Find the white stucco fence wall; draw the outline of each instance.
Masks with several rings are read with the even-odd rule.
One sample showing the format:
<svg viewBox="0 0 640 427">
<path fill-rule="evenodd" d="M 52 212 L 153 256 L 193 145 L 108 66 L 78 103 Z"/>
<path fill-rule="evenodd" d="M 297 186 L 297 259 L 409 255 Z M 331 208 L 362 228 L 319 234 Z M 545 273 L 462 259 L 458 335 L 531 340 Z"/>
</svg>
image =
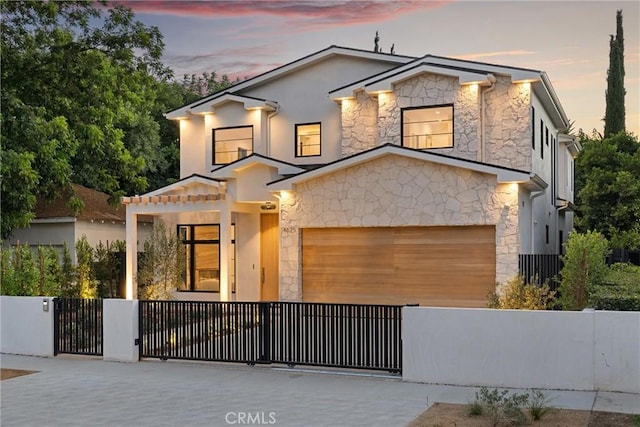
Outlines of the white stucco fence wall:
<svg viewBox="0 0 640 427">
<path fill-rule="evenodd" d="M 405 307 L 403 311 L 403 379 L 408 381 L 443 384 L 502 387 L 617 391 L 622 392 L 640 393 L 640 312 L 615 312 L 593 311 L 571 312 Z"/>
<path fill-rule="evenodd" d="M 24 297 L 0 296 L 0 353 L 50 357 L 54 357 L 54 310 L 52 297 Z M 110 361 L 133 362 L 138 361 L 138 348 L 135 344 L 135 340 L 138 336 L 138 300 L 103 299 L 103 359 Z M 47 301 L 48 311 L 43 311 L 43 301 Z"/>
<path fill-rule="evenodd" d="M 54 351 L 53 298 L 47 297 L 22 297 L 0 296 L 0 353 L 40 356 L 51 357 Z M 48 306 L 48 311 L 43 311 L 43 304 L 45 300 Z"/>
</svg>

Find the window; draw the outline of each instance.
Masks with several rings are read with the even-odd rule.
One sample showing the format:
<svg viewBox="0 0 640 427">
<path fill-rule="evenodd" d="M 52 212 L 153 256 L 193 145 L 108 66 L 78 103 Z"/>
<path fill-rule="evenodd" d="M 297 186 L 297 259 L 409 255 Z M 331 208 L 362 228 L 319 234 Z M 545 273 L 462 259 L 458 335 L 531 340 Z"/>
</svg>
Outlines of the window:
<svg viewBox="0 0 640 427">
<path fill-rule="evenodd" d="M 213 164 L 227 164 L 247 156 L 253 153 L 253 126 L 243 126 L 239 127 L 234 127 L 213 129 Z"/>
<path fill-rule="evenodd" d="M 402 110 L 402 146 L 410 148 L 419 149 L 442 148 L 453 147 L 453 105 L 446 106 L 412 108 Z"/>
<path fill-rule="evenodd" d="M 531 137 L 532 149 L 535 150 L 535 109 L 532 105 L 531 110 L 531 125 L 532 123 L 531 129 L 531 133 L 532 131 Z"/>
<path fill-rule="evenodd" d="M 184 281 L 180 291 L 197 291 L 220 292 L 220 228 L 219 224 L 202 225 L 178 225 L 179 237 L 185 247 L 185 267 L 183 275 Z M 231 225 L 231 242 L 230 285 L 235 293 L 235 226 Z"/>
<path fill-rule="evenodd" d="M 549 225 L 546 225 L 545 228 L 545 240 L 546 244 L 549 244 L 550 239 L 549 238 Z"/>
<path fill-rule="evenodd" d="M 307 124 L 296 124 L 295 128 L 296 138 L 296 157 L 319 156 L 321 153 L 321 123 L 309 123 Z"/>
</svg>

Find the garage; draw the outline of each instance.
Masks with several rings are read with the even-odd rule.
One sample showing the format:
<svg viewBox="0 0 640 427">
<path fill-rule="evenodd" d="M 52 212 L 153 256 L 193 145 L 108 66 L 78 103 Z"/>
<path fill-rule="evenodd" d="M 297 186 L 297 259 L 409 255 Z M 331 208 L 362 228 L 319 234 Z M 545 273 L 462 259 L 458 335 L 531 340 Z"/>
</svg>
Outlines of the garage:
<svg viewBox="0 0 640 427">
<path fill-rule="evenodd" d="M 495 226 L 431 226 L 427 227 L 364 227 L 342 228 L 302 228 L 302 281 L 303 301 L 375 304 L 419 304 L 423 306 L 462 307 L 485 307 L 487 293 L 495 289 L 496 260 Z"/>
</svg>

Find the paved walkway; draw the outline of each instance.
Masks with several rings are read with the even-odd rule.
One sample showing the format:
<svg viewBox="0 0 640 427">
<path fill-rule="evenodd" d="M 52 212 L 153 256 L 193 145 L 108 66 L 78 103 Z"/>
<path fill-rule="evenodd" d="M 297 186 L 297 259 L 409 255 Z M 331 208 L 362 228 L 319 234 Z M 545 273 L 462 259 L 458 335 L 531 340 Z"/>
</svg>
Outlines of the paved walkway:
<svg viewBox="0 0 640 427">
<path fill-rule="evenodd" d="M 6 380 L 0 383 L 1 426 L 218 426 L 241 425 L 314 426 L 404 426 L 435 402 L 466 403 L 473 398 L 476 388 L 407 383 L 397 377 L 381 374 L 365 376 L 361 373 L 315 369 L 300 370 L 283 367 L 206 363 L 146 361 L 138 363 L 105 362 L 98 359 L 61 356 L 54 358 L 0 355 L 0 363 L 3 368 L 36 370 L 38 373 Z M 553 406 L 576 409 L 640 413 L 640 396 L 631 394 L 566 391 L 550 391 Z"/>
</svg>

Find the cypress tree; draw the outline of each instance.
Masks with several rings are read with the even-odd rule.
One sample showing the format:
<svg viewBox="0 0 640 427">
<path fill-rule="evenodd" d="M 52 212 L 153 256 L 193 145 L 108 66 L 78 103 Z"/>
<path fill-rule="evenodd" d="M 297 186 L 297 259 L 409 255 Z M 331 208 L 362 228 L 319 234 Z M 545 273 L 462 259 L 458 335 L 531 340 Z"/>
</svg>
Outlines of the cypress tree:
<svg viewBox="0 0 640 427">
<path fill-rule="evenodd" d="M 608 137 L 621 131 L 625 130 L 625 110 L 624 99 L 626 92 L 624 88 L 624 47 L 622 17 L 622 10 L 618 10 L 616 17 L 617 28 L 616 29 L 616 36 L 610 35 L 610 42 L 609 67 L 607 79 L 605 123 L 604 136 Z"/>
</svg>

